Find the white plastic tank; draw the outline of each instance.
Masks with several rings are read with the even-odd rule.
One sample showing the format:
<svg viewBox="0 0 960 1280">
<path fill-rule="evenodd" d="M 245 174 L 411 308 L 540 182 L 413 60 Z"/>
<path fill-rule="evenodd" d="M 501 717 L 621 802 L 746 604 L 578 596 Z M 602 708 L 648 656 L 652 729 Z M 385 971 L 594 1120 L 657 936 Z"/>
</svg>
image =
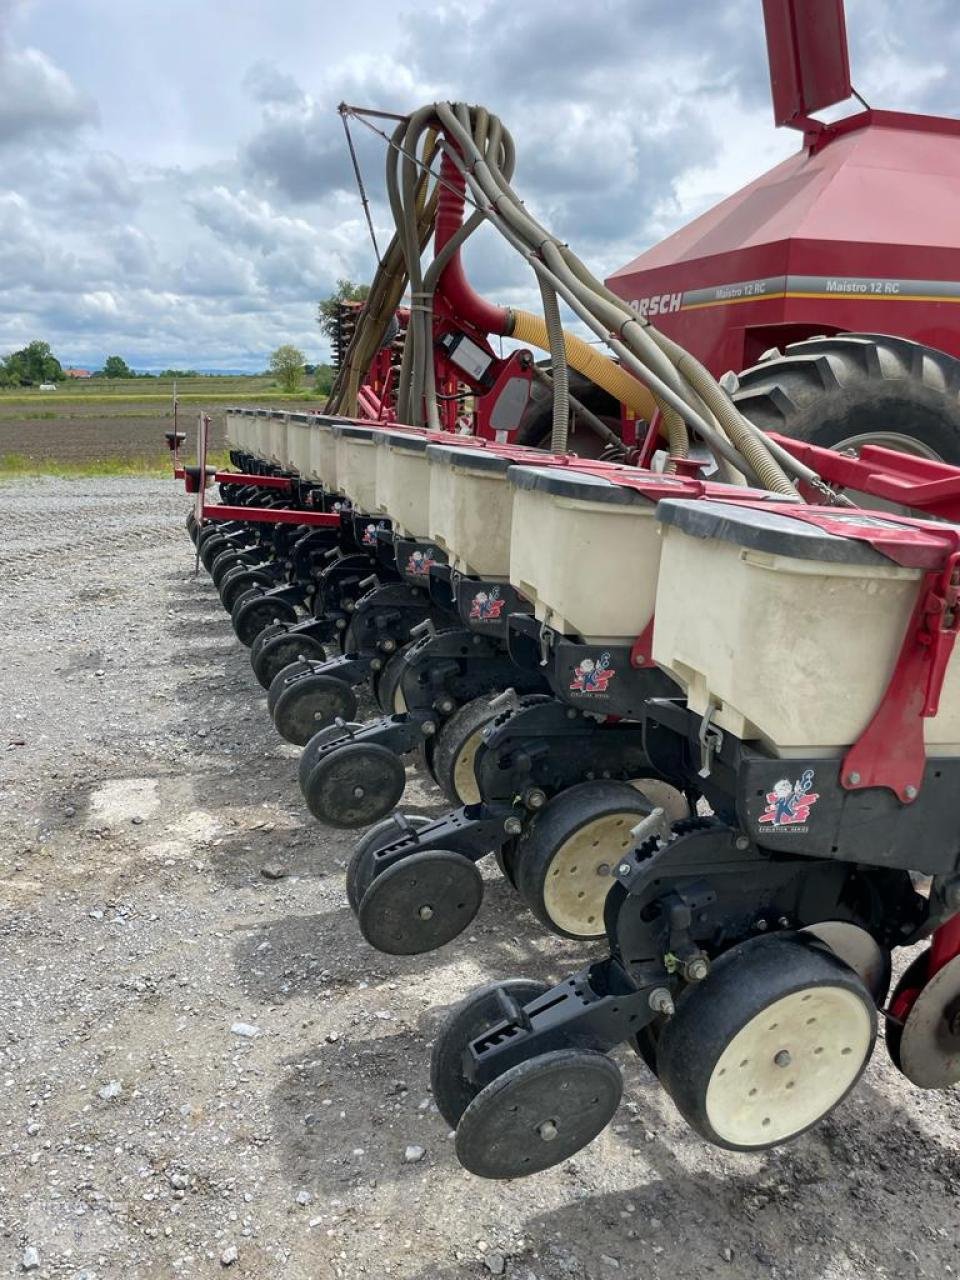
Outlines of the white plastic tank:
<svg viewBox="0 0 960 1280">
<path fill-rule="evenodd" d="M 430 471 L 426 454 L 428 442 L 426 432 L 415 429 L 385 429 L 378 431 L 376 438 L 376 511 L 390 517 L 401 536 L 424 539 L 429 536 Z"/>
<path fill-rule="evenodd" d="M 334 431 L 336 420 L 326 415 L 311 415 L 311 431 L 310 458 L 311 478 L 324 486 L 328 493 L 338 493 L 336 454 L 336 439 Z"/>
<path fill-rule="evenodd" d="M 572 468 L 511 466 L 508 475 L 512 497 L 509 574 L 511 584 L 533 603 L 536 617 L 561 633 L 581 635 L 588 643 L 631 643 L 646 628 L 653 613 L 660 555 L 660 538 L 655 516 L 657 497 Z M 664 477 L 657 477 L 658 493 Z"/>
<path fill-rule="evenodd" d="M 382 427 L 340 424 L 333 428 L 336 444 L 336 470 L 338 487 L 347 496 L 358 511 L 371 512 L 376 511 L 377 451 L 375 437 Z"/>
<path fill-rule="evenodd" d="M 510 454 L 468 447 L 429 444 L 426 451 L 430 474 L 429 536 L 445 550 L 454 569 L 465 574 L 488 579 L 508 577 L 510 568 L 510 542 L 512 495 L 506 476 L 512 461 Z"/>
<path fill-rule="evenodd" d="M 271 411 L 264 409 L 256 409 L 256 424 L 254 438 L 257 446 L 252 451 L 262 461 L 266 462 L 270 461 L 272 456 L 271 449 Z"/>
<path fill-rule="evenodd" d="M 287 455 L 286 466 L 304 478 L 309 478 L 311 464 L 310 459 L 311 429 L 309 415 L 301 412 L 292 412 L 287 415 L 287 434 L 286 449 Z"/>
<path fill-rule="evenodd" d="M 237 413 L 237 430 L 238 448 L 246 453 L 255 454 L 258 446 L 257 431 L 257 420 L 255 411 L 248 409 L 239 409 Z"/>
<path fill-rule="evenodd" d="M 896 662 L 919 589 L 921 570 L 902 567 L 859 538 L 841 536 L 785 513 L 716 503 L 663 502 L 656 513 L 662 529 L 661 573 L 657 593 L 653 656 L 685 689 L 689 708 L 701 715 L 711 708 L 713 724 L 743 740 L 759 740 L 779 754 L 834 754 L 857 741 L 879 705 Z M 955 652 L 947 673 L 937 716 L 924 721 L 927 747 L 960 755 L 960 660 Z M 831 519 L 884 527 L 882 515 L 848 516 L 831 512 Z"/>
<path fill-rule="evenodd" d="M 280 466 L 286 466 L 286 460 L 287 413 L 277 410 L 271 410 L 269 415 L 268 444 L 269 453 L 268 460 Z"/>
</svg>

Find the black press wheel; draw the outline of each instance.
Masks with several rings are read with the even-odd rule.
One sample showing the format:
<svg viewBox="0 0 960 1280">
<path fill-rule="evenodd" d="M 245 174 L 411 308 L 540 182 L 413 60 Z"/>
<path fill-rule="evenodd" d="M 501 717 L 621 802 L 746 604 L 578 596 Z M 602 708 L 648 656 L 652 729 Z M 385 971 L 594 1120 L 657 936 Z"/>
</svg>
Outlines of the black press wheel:
<svg viewBox="0 0 960 1280">
<path fill-rule="evenodd" d="M 231 614 L 234 631 L 241 643 L 249 648 L 254 642 L 258 634 L 266 627 L 277 621 L 296 622 L 298 617 L 295 607 L 287 601 L 267 596 L 262 596 L 242 603 L 237 602 Z"/>
<path fill-rule="evenodd" d="M 837 1106 L 855 1085 L 871 1057 L 877 1030 L 876 1008 L 861 980 L 846 964 L 825 948 L 791 933 L 749 940 L 721 956 L 706 979 L 686 989 L 677 1000 L 676 1013 L 665 1022 L 657 1047 L 657 1074 L 683 1117 L 704 1139 L 729 1150 L 755 1151 L 773 1147 L 804 1133 Z"/>
<path fill-rule="evenodd" d="M 272 714 L 277 702 L 281 695 L 293 684 L 317 671 L 318 665 L 315 661 L 306 659 L 296 659 L 275 675 L 267 691 L 267 709 Z"/>
<path fill-rule="evenodd" d="M 652 810 L 649 801 L 637 790 L 625 782 L 599 781 L 580 783 L 555 797 L 538 813 L 517 846 L 512 865 L 515 885 L 522 898 L 542 923 L 554 933 L 580 940 L 604 935 L 604 906 L 617 862 L 633 845 L 632 829 Z"/>
<path fill-rule="evenodd" d="M 467 1107 L 481 1089 L 464 1075 L 464 1053 L 471 1042 L 504 1018 L 504 1008 L 498 993 L 502 992 L 522 1007 L 530 1003 L 549 989 L 545 983 L 530 979 L 517 978 L 487 985 L 472 992 L 450 1010 L 437 1032 L 432 1049 L 430 1073 L 432 1093 L 440 1113 L 451 1129 L 455 1129 Z"/>
<path fill-rule="evenodd" d="M 256 652 L 251 649 L 251 663 L 256 677 L 262 688 L 269 690 L 275 677 L 285 668 L 303 658 L 322 662 L 326 656 L 325 647 L 321 641 L 312 636 L 284 630 L 271 633 L 261 644 L 259 636 L 255 644 Z"/>
<path fill-rule="evenodd" d="M 462 705 L 443 723 L 436 736 L 432 759 L 432 773 L 445 795 L 455 806 L 480 803 L 481 797 L 474 770 L 477 752 L 483 740 L 484 729 L 501 712 L 491 706 L 490 698 L 481 697 Z"/>
<path fill-rule="evenodd" d="M 318 731 L 332 725 L 336 719 L 350 720 L 357 712 L 357 697 L 351 686 L 342 680 L 318 672 L 306 675 L 288 684 L 275 701 L 272 712 L 274 724 L 284 740 L 304 747 Z"/>
<path fill-rule="evenodd" d="M 459 1161 L 467 1170 L 481 1177 L 503 1180 L 529 1175 L 563 1162 L 599 1135 L 616 1113 L 622 1094 L 622 1077 L 616 1064 L 603 1053 L 579 1048 L 566 1048 L 537 1056 L 516 1065 L 493 1080 L 469 1103 L 457 1127 L 455 1147 Z"/>
<path fill-rule="evenodd" d="M 788 345 L 783 354 L 764 360 L 739 374 L 739 385 L 732 397 L 742 413 L 763 430 L 771 430 L 824 447 L 855 449 L 869 443 L 960 464 L 960 360 L 943 352 L 903 338 L 871 334 L 840 334 L 809 339 Z"/>
<path fill-rule="evenodd" d="M 203 541 L 200 550 L 200 559 L 206 570 L 210 573 L 215 559 L 223 552 L 233 547 L 234 543 L 228 538 L 221 535 L 215 535 Z"/>
<path fill-rule="evenodd" d="M 274 636 L 280 634 L 285 634 L 289 629 L 288 624 L 278 622 L 265 629 L 259 634 L 251 647 L 250 654 L 251 664 L 255 663 L 260 652 L 266 642 Z"/>
<path fill-rule="evenodd" d="M 430 819 L 420 815 L 392 815 L 372 827 L 360 840 L 355 847 L 346 867 L 346 891 L 349 905 L 355 916 L 358 912 L 361 899 L 374 878 L 374 856 L 378 850 L 400 838 L 406 829 L 418 829 L 430 824 Z"/>
<path fill-rule="evenodd" d="M 222 523 L 208 523 L 198 530 L 197 541 L 198 547 L 203 547 L 205 543 L 214 538 L 222 538 L 227 536 L 230 532 Z"/>
<path fill-rule="evenodd" d="M 219 593 L 223 606 L 228 613 L 232 613 L 237 600 L 246 592 L 255 588 L 268 589 L 276 584 L 276 578 L 262 570 L 250 569 L 244 566 L 237 566 L 236 571 L 228 571 L 221 582 Z"/>
<path fill-rule="evenodd" d="M 303 788 L 303 794 L 311 813 L 320 821 L 328 825 L 344 829 L 352 829 L 367 826 L 387 816 L 396 806 L 403 794 L 406 778 L 402 759 L 381 744 L 360 744 L 348 741 L 341 748 L 322 757 L 311 771 Z"/>
<path fill-rule="evenodd" d="M 231 569 L 239 566 L 246 568 L 254 563 L 248 552 L 239 550 L 232 546 L 228 546 L 219 552 L 214 559 L 210 571 L 210 576 L 215 588 L 219 591 L 224 579 Z"/>
<path fill-rule="evenodd" d="M 310 774 L 320 759 L 322 749 L 334 740 L 340 740 L 345 744 L 350 738 L 352 733 L 364 726 L 358 722 L 349 722 L 342 726 L 333 725 L 321 730 L 314 735 L 306 745 L 301 755 L 298 767 L 298 778 L 300 789 L 305 795 Z"/>
<path fill-rule="evenodd" d="M 372 880 L 360 900 L 358 922 L 364 938 L 380 952 L 399 955 L 421 954 L 438 949 L 462 933 L 474 918 L 482 902 L 483 882 L 476 864 L 464 855 L 452 851 L 429 849 L 411 855 L 389 866 Z"/>
</svg>

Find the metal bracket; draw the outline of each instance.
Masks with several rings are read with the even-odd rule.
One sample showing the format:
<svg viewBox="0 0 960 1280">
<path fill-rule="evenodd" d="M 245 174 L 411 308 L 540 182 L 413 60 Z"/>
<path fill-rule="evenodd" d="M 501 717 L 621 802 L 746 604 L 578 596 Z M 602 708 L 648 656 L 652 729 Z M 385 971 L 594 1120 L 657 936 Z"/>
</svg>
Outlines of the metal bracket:
<svg viewBox="0 0 960 1280">
<path fill-rule="evenodd" d="M 701 755 L 701 766 L 697 775 L 702 778 L 707 778 L 711 775 L 713 758 L 721 750 L 723 742 L 723 734 L 721 730 L 712 724 L 712 717 L 717 708 L 714 701 L 710 699 L 700 725 L 698 733 Z"/>
</svg>

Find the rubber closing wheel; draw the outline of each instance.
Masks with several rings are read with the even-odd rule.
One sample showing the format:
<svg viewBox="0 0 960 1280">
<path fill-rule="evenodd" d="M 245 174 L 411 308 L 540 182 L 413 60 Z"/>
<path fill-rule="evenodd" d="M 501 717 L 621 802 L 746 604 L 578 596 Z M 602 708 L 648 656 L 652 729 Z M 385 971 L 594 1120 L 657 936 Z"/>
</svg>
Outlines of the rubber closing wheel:
<svg viewBox="0 0 960 1280">
<path fill-rule="evenodd" d="M 420 954 L 438 949 L 460 934 L 475 917 L 483 897 L 483 880 L 475 864 L 463 855 L 443 850 L 427 850 L 402 859 L 390 866 L 373 880 L 360 901 L 358 919 L 362 934 L 371 945 L 382 952 L 399 955 Z"/>
<path fill-rule="evenodd" d="M 352 733 L 364 727 L 360 722 L 346 722 L 342 725 L 336 724 L 321 730 L 313 736 L 303 749 L 298 766 L 298 782 L 301 790 L 305 795 L 309 777 L 319 760 L 323 748 L 335 740 L 341 740 L 344 745 L 350 740 Z"/>
<path fill-rule="evenodd" d="M 290 684 L 278 697 L 273 708 L 273 720 L 278 731 L 285 740 L 304 747 L 320 729 L 330 726 L 338 718 L 348 720 L 357 712 L 357 698 L 350 685 L 333 677 L 319 674 L 310 674 Z"/>
<path fill-rule="evenodd" d="M 442 726 L 437 735 L 433 754 L 432 771 L 437 782 L 448 799 L 455 805 L 477 804 L 482 799 L 474 770 L 474 764 L 478 749 L 482 743 L 484 728 L 501 713 L 491 706 L 490 699 L 481 697 L 468 702 L 456 710 Z"/>
<path fill-rule="evenodd" d="M 240 597 L 253 588 L 267 589 L 275 585 L 275 579 L 264 571 L 247 569 L 242 566 L 236 566 L 235 570 L 228 571 L 221 581 L 219 593 L 224 609 L 232 615 L 233 609 Z"/>
<path fill-rule="evenodd" d="M 355 916 L 358 912 L 360 903 L 367 888 L 374 878 L 374 853 L 400 838 L 409 830 L 421 829 L 430 824 L 431 819 L 420 815 L 394 815 L 377 824 L 363 836 L 355 847 L 346 867 L 346 891 L 349 905 Z"/>
<path fill-rule="evenodd" d="M 829 951 L 792 933 L 747 941 L 717 959 L 708 977 L 679 996 L 675 1014 L 665 1022 L 657 1048 L 657 1075 L 688 1123 L 707 1141 L 732 1150 L 754 1151 L 773 1147 L 806 1131 L 836 1107 L 853 1087 L 867 1065 L 875 1043 L 877 1020 L 872 998 L 854 971 Z"/>
<path fill-rule="evenodd" d="M 612 869 L 635 841 L 631 831 L 651 810 L 651 805 L 641 793 L 627 782 L 586 782 L 573 787 L 552 799 L 532 822 L 524 838 L 519 841 L 512 865 L 517 890 L 540 921 L 554 933 L 580 940 L 604 936 L 604 904 L 612 883 Z"/>
<path fill-rule="evenodd" d="M 276 674 L 267 691 L 267 708 L 272 716 L 277 701 L 286 689 L 299 680 L 316 672 L 319 664 L 310 659 L 296 659 Z"/>
<path fill-rule="evenodd" d="M 470 1102 L 457 1127 L 455 1147 L 459 1161 L 469 1171 L 483 1178 L 506 1180 L 535 1173 L 564 1161 L 591 1142 L 614 1117 L 622 1095 L 622 1079 L 619 1069 L 606 1055 L 594 1051 L 571 1048 L 543 1054 L 514 1066 L 491 1082 Z"/>
<path fill-rule="evenodd" d="M 403 794 L 406 778 L 404 766 L 400 758 L 381 744 L 359 744 L 347 741 L 341 748 L 322 757 L 310 773 L 303 791 L 308 807 L 312 814 L 327 825 L 347 829 L 366 826 L 383 818 L 394 809 Z"/>
<path fill-rule="evenodd" d="M 440 1113 L 452 1130 L 456 1127 L 468 1105 L 480 1091 L 479 1087 L 464 1075 L 464 1055 L 470 1043 L 504 1018 L 504 1012 L 499 993 L 503 993 L 523 1008 L 548 990 L 547 984 L 529 979 L 517 978 L 487 985 L 471 993 L 451 1009 L 438 1031 L 432 1049 L 430 1074 L 432 1092 Z"/>
<path fill-rule="evenodd" d="M 255 663 L 259 654 L 264 646 L 268 641 L 276 636 L 285 634 L 289 629 L 286 623 L 279 622 L 271 625 L 260 632 L 251 648 L 250 652 L 251 664 Z"/>
<path fill-rule="evenodd" d="M 254 642 L 258 634 L 266 627 L 277 621 L 297 622 L 297 610 L 287 601 L 265 596 L 236 605 L 232 613 L 232 621 L 235 634 L 242 644 L 249 648 Z"/>
<path fill-rule="evenodd" d="M 230 539 L 221 535 L 216 535 L 204 540 L 201 546 L 200 559 L 208 573 L 212 569 L 213 563 L 217 556 L 234 545 Z"/>
<path fill-rule="evenodd" d="M 245 553 L 236 549 L 231 546 L 221 550 L 214 558 L 210 570 L 210 574 L 213 584 L 218 591 L 225 576 L 235 566 L 248 564 L 248 558 Z"/>
<path fill-rule="evenodd" d="M 284 669 L 301 658 L 323 661 L 326 655 L 322 642 L 309 635 L 284 632 L 271 635 L 260 647 L 256 655 L 251 650 L 251 663 L 256 677 L 262 688 L 269 690 L 274 678 Z"/>
</svg>

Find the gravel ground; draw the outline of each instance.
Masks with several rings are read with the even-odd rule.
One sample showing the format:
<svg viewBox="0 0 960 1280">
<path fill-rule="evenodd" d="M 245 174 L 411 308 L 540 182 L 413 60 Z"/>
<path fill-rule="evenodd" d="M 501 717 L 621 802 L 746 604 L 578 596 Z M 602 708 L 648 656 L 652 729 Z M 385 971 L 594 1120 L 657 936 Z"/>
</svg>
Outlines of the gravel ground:
<svg viewBox="0 0 960 1280">
<path fill-rule="evenodd" d="M 267 718 L 263 696 L 205 574 L 194 579 L 182 497 L 167 481 L 37 481 L 1 487 L 0 811 L 0 1273 L 96 1280 L 234 1274 L 307 1280 L 359 1276 L 446 1280 L 504 1275 L 514 1280 L 610 1280 L 614 1277 L 907 1277 L 952 1275 L 960 1268 L 958 1096 L 911 1090 L 879 1049 L 863 1085 L 829 1122 L 791 1146 L 760 1158 L 720 1153 L 691 1135 L 639 1061 L 624 1055 L 625 1101 L 614 1125 L 574 1161 L 524 1182 L 488 1185 L 462 1172 L 427 1091 L 429 1046 L 438 1008 L 485 979 L 520 973 L 555 978 L 583 962 L 585 951 L 546 937 L 495 878 L 471 934 L 434 956 L 394 960 L 365 946 L 344 900 L 343 868 L 353 837 L 317 828 L 300 803 L 294 750 L 281 743 Z M 417 783 L 412 800 L 436 809 L 436 792 Z"/>
</svg>

